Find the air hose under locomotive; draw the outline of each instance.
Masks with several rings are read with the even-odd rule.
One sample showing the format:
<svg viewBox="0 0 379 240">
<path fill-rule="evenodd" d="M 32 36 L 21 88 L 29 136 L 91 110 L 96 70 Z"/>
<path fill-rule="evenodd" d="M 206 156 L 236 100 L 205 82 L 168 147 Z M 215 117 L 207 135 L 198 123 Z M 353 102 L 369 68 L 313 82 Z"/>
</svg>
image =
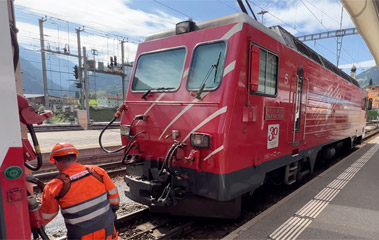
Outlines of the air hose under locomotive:
<svg viewBox="0 0 379 240">
<path fill-rule="evenodd" d="M 145 192 L 147 193 L 146 199 L 149 199 L 148 205 L 163 206 L 175 204 L 176 199 L 180 199 L 180 197 L 183 193 L 183 189 L 186 187 L 181 180 L 186 178 L 186 176 L 173 169 L 173 160 L 176 158 L 177 150 L 186 146 L 186 144 L 174 139 L 174 142 L 167 152 L 160 166 L 157 166 L 156 171 L 151 173 L 153 181 L 149 182 L 149 190 Z M 99 144 L 102 150 L 107 153 L 116 153 L 124 150 L 124 155 L 122 159 L 122 163 L 127 166 L 130 165 L 135 165 L 146 164 L 139 157 L 139 155 L 129 154 L 132 149 L 138 145 L 136 140 L 137 136 L 145 133 L 145 129 L 134 134 L 133 127 L 136 121 L 146 120 L 147 116 L 143 115 L 136 115 L 132 120 L 130 124 L 126 130 L 128 138 L 127 143 L 123 146 L 115 150 L 110 150 L 103 146 L 102 139 L 104 132 L 121 116 L 122 112 L 127 110 L 126 104 L 121 104 L 113 118 L 102 130 L 99 136 Z M 180 183 L 178 185 L 178 179 Z"/>
</svg>

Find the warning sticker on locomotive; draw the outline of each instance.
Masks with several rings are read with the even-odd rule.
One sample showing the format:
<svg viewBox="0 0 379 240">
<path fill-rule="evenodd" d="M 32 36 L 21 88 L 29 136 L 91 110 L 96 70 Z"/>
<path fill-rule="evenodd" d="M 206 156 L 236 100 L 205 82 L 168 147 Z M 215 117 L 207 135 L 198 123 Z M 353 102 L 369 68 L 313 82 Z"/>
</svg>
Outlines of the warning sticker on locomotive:
<svg viewBox="0 0 379 240">
<path fill-rule="evenodd" d="M 267 149 L 269 149 L 273 148 L 278 147 L 279 139 L 279 124 L 271 124 L 273 125 L 268 125 L 267 146 Z"/>
</svg>

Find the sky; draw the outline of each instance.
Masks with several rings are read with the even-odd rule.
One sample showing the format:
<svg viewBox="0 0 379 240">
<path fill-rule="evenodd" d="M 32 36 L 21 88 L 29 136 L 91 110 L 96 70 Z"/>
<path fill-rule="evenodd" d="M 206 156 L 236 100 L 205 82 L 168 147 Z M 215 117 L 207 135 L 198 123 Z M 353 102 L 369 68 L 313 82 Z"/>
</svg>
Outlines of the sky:
<svg viewBox="0 0 379 240">
<path fill-rule="evenodd" d="M 109 56 L 115 55 L 120 56 L 120 47 L 119 40 L 125 40 L 126 54 L 125 59 L 130 62 L 134 61 L 138 43 L 144 41 L 145 37 L 151 34 L 174 28 L 176 23 L 192 18 L 196 22 L 203 21 L 236 13 L 241 11 L 236 0 L 106 0 L 16 0 L 15 5 L 17 24 L 19 31 L 19 41 L 22 46 L 32 51 L 39 51 L 39 34 L 38 19 L 45 17 L 44 31 L 47 48 L 60 50 L 67 46 L 74 55 L 77 47 L 75 29 L 84 26 L 84 31 L 81 35 L 82 45 L 98 51 L 97 58 L 105 63 L 109 61 Z M 339 0 L 272 0 L 266 1 L 248 0 L 259 21 L 267 26 L 280 25 L 296 36 L 335 30 L 340 29 L 342 5 Z M 358 67 L 358 73 L 370 67 L 375 65 L 373 58 L 360 35 L 344 36 L 343 41 L 339 66 L 348 72 L 353 63 Z M 336 64 L 337 42 L 335 38 L 305 43 L 333 63 Z M 343 10 L 342 23 L 342 28 L 350 28 L 354 26 L 346 10 Z M 265 15 L 257 14 L 263 10 L 268 11 Z"/>
</svg>

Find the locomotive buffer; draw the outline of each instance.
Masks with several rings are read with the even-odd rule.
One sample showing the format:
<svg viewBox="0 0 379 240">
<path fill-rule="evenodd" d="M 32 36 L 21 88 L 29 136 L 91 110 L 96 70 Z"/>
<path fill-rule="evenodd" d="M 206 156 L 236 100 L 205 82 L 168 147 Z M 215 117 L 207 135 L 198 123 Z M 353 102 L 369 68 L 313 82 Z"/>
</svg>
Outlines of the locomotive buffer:
<svg viewBox="0 0 379 240">
<path fill-rule="evenodd" d="M 379 166 L 379 136 L 366 145 L 311 181 L 244 225 L 228 235 L 225 239 L 308 239 L 377 239 L 379 235 L 379 189 L 378 185 L 379 177 L 377 170 Z"/>
</svg>

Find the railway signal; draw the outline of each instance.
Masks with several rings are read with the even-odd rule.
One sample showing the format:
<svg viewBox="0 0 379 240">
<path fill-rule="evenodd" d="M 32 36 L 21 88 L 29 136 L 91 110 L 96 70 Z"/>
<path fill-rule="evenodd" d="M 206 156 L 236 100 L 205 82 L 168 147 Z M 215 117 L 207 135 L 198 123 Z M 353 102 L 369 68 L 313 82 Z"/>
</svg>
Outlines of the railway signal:
<svg viewBox="0 0 379 240">
<path fill-rule="evenodd" d="M 77 78 L 78 80 L 79 75 L 78 74 L 78 66 L 76 65 L 72 68 L 74 69 L 73 74 L 76 80 Z"/>
</svg>

